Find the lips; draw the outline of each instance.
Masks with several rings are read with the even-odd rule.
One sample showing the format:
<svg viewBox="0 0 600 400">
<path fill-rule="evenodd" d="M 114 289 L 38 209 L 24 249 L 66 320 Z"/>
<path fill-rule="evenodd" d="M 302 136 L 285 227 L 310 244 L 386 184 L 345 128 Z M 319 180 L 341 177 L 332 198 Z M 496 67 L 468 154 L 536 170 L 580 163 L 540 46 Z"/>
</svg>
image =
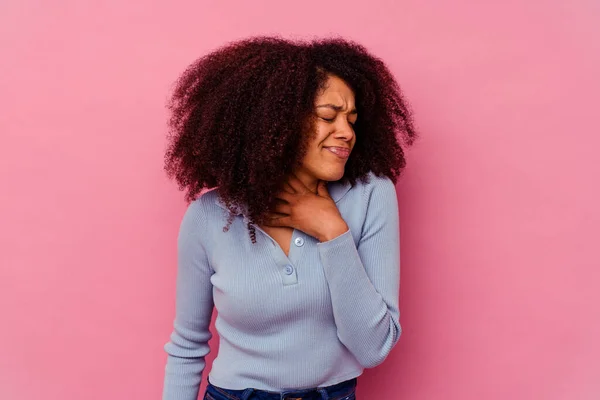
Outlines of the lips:
<svg viewBox="0 0 600 400">
<path fill-rule="evenodd" d="M 350 153 L 350 149 L 343 147 L 326 147 L 324 148 L 339 157 L 343 159 L 347 159 L 349 157 Z"/>
</svg>

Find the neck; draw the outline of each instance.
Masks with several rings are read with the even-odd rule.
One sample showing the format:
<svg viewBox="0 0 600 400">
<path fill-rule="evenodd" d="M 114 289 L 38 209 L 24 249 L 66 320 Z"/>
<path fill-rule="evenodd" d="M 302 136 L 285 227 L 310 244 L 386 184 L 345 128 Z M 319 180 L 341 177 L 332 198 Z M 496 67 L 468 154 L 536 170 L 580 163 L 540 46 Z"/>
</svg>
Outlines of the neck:
<svg viewBox="0 0 600 400">
<path fill-rule="evenodd" d="M 298 170 L 294 172 L 294 173 L 299 180 L 308 188 L 314 193 L 317 193 L 317 188 L 319 180 L 313 176 L 301 170 Z"/>
</svg>

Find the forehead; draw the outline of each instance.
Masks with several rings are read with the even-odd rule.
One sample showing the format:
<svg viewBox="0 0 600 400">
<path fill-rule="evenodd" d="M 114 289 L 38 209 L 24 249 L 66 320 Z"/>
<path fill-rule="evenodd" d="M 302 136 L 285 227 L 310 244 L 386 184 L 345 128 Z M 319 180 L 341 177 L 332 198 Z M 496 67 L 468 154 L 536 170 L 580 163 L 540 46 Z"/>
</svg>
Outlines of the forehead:
<svg viewBox="0 0 600 400">
<path fill-rule="evenodd" d="M 317 94 L 317 102 L 330 102 L 337 105 L 347 105 L 351 107 L 354 106 L 355 98 L 354 93 L 350 87 L 345 81 L 338 77 L 333 75 L 329 75 L 324 87 L 322 91 Z"/>
</svg>

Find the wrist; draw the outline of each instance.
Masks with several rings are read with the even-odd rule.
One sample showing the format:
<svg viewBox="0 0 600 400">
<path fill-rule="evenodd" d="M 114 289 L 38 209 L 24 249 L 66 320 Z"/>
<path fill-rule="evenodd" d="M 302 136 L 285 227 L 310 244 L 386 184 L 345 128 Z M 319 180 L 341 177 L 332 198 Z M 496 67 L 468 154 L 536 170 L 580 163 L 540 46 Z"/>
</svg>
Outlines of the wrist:
<svg viewBox="0 0 600 400">
<path fill-rule="evenodd" d="M 349 230 L 349 226 L 342 220 L 340 222 L 332 226 L 320 235 L 319 240 L 321 242 L 325 242 L 334 239 L 343 234 Z"/>
</svg>

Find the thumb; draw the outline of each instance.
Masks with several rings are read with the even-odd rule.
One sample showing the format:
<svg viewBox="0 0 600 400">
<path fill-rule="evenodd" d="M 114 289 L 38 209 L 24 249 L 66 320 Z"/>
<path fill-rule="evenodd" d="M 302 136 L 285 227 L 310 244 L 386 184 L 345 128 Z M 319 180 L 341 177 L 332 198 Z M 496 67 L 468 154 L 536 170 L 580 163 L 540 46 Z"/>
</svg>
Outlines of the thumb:
<svg viewBox="0 0 600 400">
<path fill-rule="evenodd" d="M 327 181 L 320 180 L 317 188 L 317 192 L 320 196 L 330 198 L 330 195 L 327 186 Z"/>
</svg>

